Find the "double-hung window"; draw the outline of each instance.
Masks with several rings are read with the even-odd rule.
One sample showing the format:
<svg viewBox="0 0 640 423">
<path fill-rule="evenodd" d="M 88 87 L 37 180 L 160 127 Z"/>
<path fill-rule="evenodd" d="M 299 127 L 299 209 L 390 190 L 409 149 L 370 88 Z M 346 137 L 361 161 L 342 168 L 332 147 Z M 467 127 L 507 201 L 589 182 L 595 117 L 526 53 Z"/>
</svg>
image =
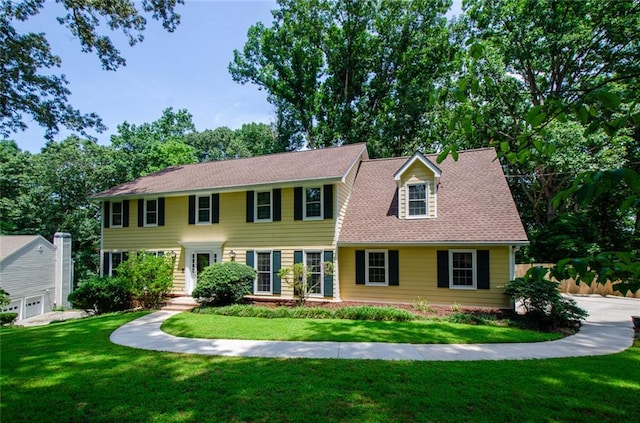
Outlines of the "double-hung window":
<svg viewBox="0 0 640 423">
<path fill-rule="evenodd" d="M 259 190 L 256 194 L 256 201 L 255 205 L 256 215 L 256 221 L 272 221 L 272 191 L 266 191 L 260 192 Z"/>
<path fill-rule="evenodd" d="M 322 219 L 322 191 L 321 187 L 316 187 L 312 188 L 305 188 L 304 193 L 304 215 L 305 219 Z"/>
<path fill-rule="evenodd" d="M 208 196 L 197 196 L 197 223 L 200 224 L 207 223 L 211 223 L 211 196 L 207 195 Z"/>
<path fill-rule="evenodd" d="M 145 202 L 144 219 L 145 217 L 144 226 L 158 226 L 158 199 L 152 199 L 150 200 L 146 200 Z"/>
<path fill-rule="evenodd" d="M 450 270 L 449 268 L 450 284 L 450 288 L 472 289 L 476 288 L 476 250 L 449 250 L 449 260 Z"/>
<path fill-rule="evenodd" d="M 110 253 L 110 268 L 108 274 L 114 277 L 117 273 L 117 267 L 123 262 L 124 258 L 124 256 L 122 252 L 114 252 Z"/>
<path fill-rule="evenodd" d="M 256 252 L 256 272 L 257 270 L 256 286 L 255 293 L 272 293 L 272 256 L 271 252 Z"/>
<path fill-rule="evenodd" d="M 322 258 L 322 252 L 317 252 L 306 252 L 305 257 L 306 260 L 305 267 L 307 271 L 306 279 L 309 294 L 314 295 L 323 295 L 324 268 L 324 264 Z"/>
<path fill-rule="evenodd" d="M 115 228 L 122 227 L 123 223 L 123 202 L 111 202 L 111 222 L 110 227 Z"/>
<path fill-rule="evenodd" d="M 407 215 L 409 218 L 428 217 L 428 208 L 427 204 L 428 198 L 428 186 L 424 183 L 417 184 L 411 184 L 407 185 L 406 197 L 407 199 Z"/>
<path fill-rule="evenodd" d="M 366 270 L 365 281 L 367 285 L 388 285 L 388 250 L 365 250 L 365 272 Z"/>
</svg>

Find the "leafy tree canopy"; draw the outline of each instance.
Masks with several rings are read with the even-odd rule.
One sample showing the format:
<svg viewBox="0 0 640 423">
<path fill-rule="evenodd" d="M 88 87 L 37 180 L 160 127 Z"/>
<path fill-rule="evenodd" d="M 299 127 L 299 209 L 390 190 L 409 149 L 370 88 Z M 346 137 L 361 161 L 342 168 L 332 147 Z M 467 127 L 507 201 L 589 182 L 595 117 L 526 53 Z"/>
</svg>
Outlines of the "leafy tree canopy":
<svg viewBox="0 0 640 423">
<path fill-rule="evenodd" d="M 84 114 L 70 104 L 68 97 L 71 93 L 65 76 L 54 72 L 61 64 L 61 58 L 53 53 L 45 33 L 25 32 L 20 31 L 21 24 L 39 13 L 45 5 L 45 0 L 0 0 L 0 135 L 7 137 L 10 133 L 26 130 L 29 117 L 45 129 L 45 138 L 52 139 L 62 126 L 85 134 L 84 130 L 91 127 L 100 132 L 106 129 L 99 117 L 94 113 Z M 63 7 L 64 13 L 57 17 L 58 22 L 69 30 L 72 36 L 78 40 L 82 51 L 96 53 L 104 70 L 115 70 L 127 63 L 120 52 L 103 30 L 105 26 L 112 31 L 121 31 L 131 46 L 142 41 L 147 22 L 146 15 L 161 21 L 164 28 L 172 33 L 180 22 L 180 17 L 173 9 L 184 0 L 144 0 L 136 4 L 127 0 L 57 0 Z"/>
</svg>

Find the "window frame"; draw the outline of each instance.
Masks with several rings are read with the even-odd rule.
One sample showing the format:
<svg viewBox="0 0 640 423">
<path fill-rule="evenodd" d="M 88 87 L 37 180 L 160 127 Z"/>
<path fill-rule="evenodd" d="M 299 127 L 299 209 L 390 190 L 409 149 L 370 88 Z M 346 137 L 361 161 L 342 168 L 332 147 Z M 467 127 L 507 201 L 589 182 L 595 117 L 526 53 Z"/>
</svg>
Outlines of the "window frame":
<svg viewBox="0 0 640 423">
<path fill-rule="evenodd" d="M 119 201 L 113 202 L 112 200 L 110 207 L 110 214 L 109 218 L 110 228 L 123 228 L 124 214 L 123 201 Z M 120 213 L 119 211 L 120 219 L 120 224 L 115 224 L 114 221 L 114 215 L 116 215 L 116 213 L 114 213 L 114 209 L 116 204 L 119 204 L 120 208 Z"/>
<path fill-rule="evenodd" d="M 255 190 L 254 193 L 254 222 L 273 222 L 273 190 L 267 190 L 259 191 Z M 260 219 L 258 211 L 259 207 L 265 207 L 265 204 L 259 206 L 258 200 L 260 193 L 269 193 L 269 205 L 268 203 L 269 211 L 269 217 Z"/>
<path fill-rule="evenodd" d="M 211 194 L 205 195 L 196 195 L 195 206 L 196 206 L 195 213 L 195 225 L 206 225 L 211 224 L 212 218 L 212 203 Z M 200 211 L 206 209 L 200 207 L 200 198 L 207 198 L 209 206 L 208 209 L 208 220 L 204 221 L 200 221 Z"/>
<path fill-rule="evenodd" d="M 449 261 L 448 265 L 449 277 L 449 289 L 472 290 L 477 290 L 477 273 L 478 269 L 477 256 L 477 250 L 473 249 L 454 249 L 449 251 Z M 472 256 L 471 267 L 472 281 L 472 285 L 464 285 L 454 284 L 454 254 L 458 253 L 470 253 Z M 467 270 L 464 268 L 455 268 L 458 270 Z"/>
<path fill-rule="evenodd" d="M 156 227 L 160 225 L 158 225 L 159 217 L 159 199 L 157 198 L 150 198 L 148 199 L 144 199 L 144 227 Z M 155 223 L 148 223 L 148 213 L 150 213 L 148 210 L 148 206 L 150 201 L 155 201 Z"/>
<path fill-rule="evenodd" d="M 114 272 L 119 265 L 123 262 L 125 261 L 124 256 L 124 252 L 109 252 L 109 263 L 108 276 L 117 276 Z M 114 256 L 116 255 L 120 257 L 118 265 L 114 267 Z"/>
<path fill-rule="evenodd" d="M 370 250 L 365 250 L 365 286 L 389 286 L 389 254 L 387 249 L 372 249 Z M 384 253 L 384 266 L 385 282 L 371 282 L 370 279 L 370 253 Z M 375 266 L 374 268 L 379 268 L 379 266 Z"/>
<path fill-rule="evenodd" d="M 324 267 L 324 251 L 320 250 L 304 250 L 303 259 L 303 264 L 306 270 L 309 270 L 308 258 L 308 254 L 318 254 L 320 258 L 320 264 L 319 281 L 320 293 L 310 293 L 309 296 L 312 297 L 324 297 L 324 278 L 325 274 Z M 316 271 L 314 274 L 318 274 Z"/>
<path fill-rule="evenodd" d="M 257 295 L 273 295 L 273 251 L 269 250 L 255 250 L 254 253 L 254 268 L 257 272 L 256 277 L 254 280 L 254 288 L 253 292 Z M 269 278 L 269 291 L 258 291 L 258 281 L 261 273 L 268 274 Z M 269 254 L 269 271 L 260 271 L 258 266 L 260 261 L 259 258 L 259 254 Z"/>
<path fill-rule="evenodd" d="M 324 186 L 321 185 L 317 187 L 313 186 L 309 187 L 303 187 L 303 196 L 302 200 L 303 204 L 303 220 L 324 220 Z M 320 192 L 319 206 L 320 214 L 317 216 L 308 216 L 307 209 L 308 204 L 307 199 L 307 190 L 311 189 L 316 189 Z"/>
<path fill-rule="evenodd" d="M 405 217 L 408 219 L 421 219 L 430 217 L 429 202 L 429 184 L 426 180 L 425 182 L 407 183 L 405 186 Z M 411 201 L 419 201 L 417 200 L 410 200 L 410 188 L 416 186 L 425 186 L 425 197 L 424 201 L 425 205 L 425 214 L 415 215 L 410 214 L 411 207 L 410 206 Z"/>
</svg>

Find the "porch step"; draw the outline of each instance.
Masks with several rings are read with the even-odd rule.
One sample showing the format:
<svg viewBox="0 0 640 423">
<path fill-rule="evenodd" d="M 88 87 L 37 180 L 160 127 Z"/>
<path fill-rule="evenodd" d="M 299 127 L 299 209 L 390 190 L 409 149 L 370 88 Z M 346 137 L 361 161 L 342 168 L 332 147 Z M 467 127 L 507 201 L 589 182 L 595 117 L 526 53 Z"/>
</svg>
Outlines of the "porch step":
<svg viewBox="0 0 640 423">
<path fill-rule="evenodd" d="M 178 311 L 189 311 L 198 306 L 198 302 L 193 299 L 192 297 L 188 296 L 184 296 L 182 297 L 175 297 L 167 300 L 161 310 Z"/>
</svg>

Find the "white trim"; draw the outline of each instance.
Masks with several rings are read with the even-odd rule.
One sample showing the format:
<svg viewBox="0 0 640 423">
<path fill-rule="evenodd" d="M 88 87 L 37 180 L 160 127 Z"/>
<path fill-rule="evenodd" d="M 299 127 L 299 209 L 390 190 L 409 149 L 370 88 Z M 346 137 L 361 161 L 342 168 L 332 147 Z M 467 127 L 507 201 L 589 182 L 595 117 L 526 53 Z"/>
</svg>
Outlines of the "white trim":
<svg viewBox="0 0 640 423">
<path fill-rule="evenodd" d="M 473 249 L 448 249 L 449 259 L 449 289 L 472 290 L 477 290 L 477 250 Z M 453 285 L 453 253 L 472 253 L 472 265 L 471 269 L 472 273 L 472 286 L 458 285 Z"/>
<path fill-rule="evenodd" d="M 399 181 L 403 173 L 414 163 L 418 160 L 426 167 L 433 172 L 436 178 L 442 177 L 441 176 L 442 171 L 433 163 L 418 151 L 412 157 L 408 159 L 405 163 L 394 175 L 395 180 Z"/>
<path fill-rule="evenodd" d="M 305 269 L 309 269 L 307 261 L 307 254 L 311 253 L 320 254 L 320 293 L 312 293 L 308 296 L 313 297 L 324 297 L 324 251 L 322 250 L 303 250 L 303 264 Z"/>
<path fill-rule="evenodd" d="M 124 258 L 124 252 L 122 251 L 110 251 L 109 253 L 108 251 L 109 257 L 109 269 L 107 269 L 107 271 L 106 275 L 109 276 L 114 276 L 113 272 L 115 269 L 113 265 L 113 255 L 116 254 L 120 255 L 120 262 L 118 265 L 125 261 Z"/>
<path fill-rule="evenodd" d="M 476 247 L 489 246 L 502 246 L 506 247 L 511 246 L 524 246 L 529 245 L 529 241 L 448 241 L 417 241 L 413 242 L 395 241 L 370 241 L 364 242 L 360 241 L 354 242 L 346 241 L 342 241 L 335 244 L 339 247 L 356 247 L 379 246 L 411 246 L 415 247 L 424 246 L 436 246 L 444 248 L 452 246 L 472 246 Z"/>
<path fill-rule="evenodd" d="M 430 192 L 429 181 L 425 181 L 423 182 L 405 183 L 405 219 L 424 219 L 430 217 L 429 196 Z M 409 188 L 413 186 L 418 186 L 421 185 L 425 187 L 425 214 L 419 215 L 409 215 L 410 207 Z"/>
<path fill-rule="evenodd" d="M 319 187 L 315 186 L 302 187 L 303 192 L 303 196 L 302 200 L 303 204 L 303 220 L 311 221 L 314 220 L 324 220 L 324 185 L 320 185 Z M 318 189 L 320 193 L 320 200 L 319 204 L 320 208 L 320 215 L 316 216 L 308 217 L 307 214 L 307 200 L 306 202 L 307 197 L 306 192 L 309 189 Z"/>
<path fill-rule="evenodd" d="M 438 184 L 436 180 L 434 178 L 433 183 L 433 189 L 434 205 L 433 218 L 437 218 L 438 216 L 438 203 L 437 198 Z"/>
<path fill-rule="evenodd" d="M 254 193 L 254 222 L 262 223 L 267 222 L 273 222 L 273 190 L 265 190 L 257 191 L 257 189 Z M 264 193 L 269 192 L 269 217 L 265 219 L 260 219 L 258 216 L 258 193 Z"/>
<path fill-rule="evenodd" d="M 273 295 L 273 250 L 254 250 L 254 268 L 257 272 L 256 277 L 254 280 L 254 287 L 253 291 L 254 295 Z M 259 260 L 258 257 L 259 254 L 269 254 L 269 291 L 258 291 L 258 275 L 259 277 L 258 264 Z"/>
<path fill-rule="evenodd" d="M 110 225 L 109 228 L 122 228 L 123 226 L 124 214 L 124 208 L 123 206 L 124 200 L 119 200 L 121 201 L 112 201 L 110 204 L 109 211 L 109 215 L 108 217 Z M 113 206 L 116 204 L 120 204 L 120 220 L 121 224 L 117 225 L 113 223 L 113 217 L 114 213 L 113 210 Z"/>
<path fill-rule="evenodd" d="M 213 204 L 212 203 L 211 194 L 206 194 L 202 195 L 195 195 L 195 224 L 198 225 L 210 225 L 212 221 L 212 216 L 213 212 L 212 208 Z M 209 203 L 209 207 L 208 209 L 209 213 L 209 217 L 207 221 L 199 221 L 200 206 L 199 202 L 200 198 L 208 198 Z"/>
<path fill-rule="evenodd" d="M 372 249 L 370 250 L 365 250 L 365 286 L 389 286 L 389 270 L 388 249 Z M 369 282 L 369 253 L 384 253 L 384 260 L 385 282 Z"/>
<path fill-rule="evenodd" d="M 155 197 L 153 198 L 143 199 L 143 206 L 144 204 L 143 213 L 143 226 L 146 227 L 157 227 L 158 225 L 159 216 L 158 203 L 158 198 L 160 197 Z M 147 212 L 148 202 L 151 201 L 155 201 L 156 203 L 156 208 L 155 212 L 156 218 L 156 222 L 151 224 L 147 223 Z"/>
</svg>

